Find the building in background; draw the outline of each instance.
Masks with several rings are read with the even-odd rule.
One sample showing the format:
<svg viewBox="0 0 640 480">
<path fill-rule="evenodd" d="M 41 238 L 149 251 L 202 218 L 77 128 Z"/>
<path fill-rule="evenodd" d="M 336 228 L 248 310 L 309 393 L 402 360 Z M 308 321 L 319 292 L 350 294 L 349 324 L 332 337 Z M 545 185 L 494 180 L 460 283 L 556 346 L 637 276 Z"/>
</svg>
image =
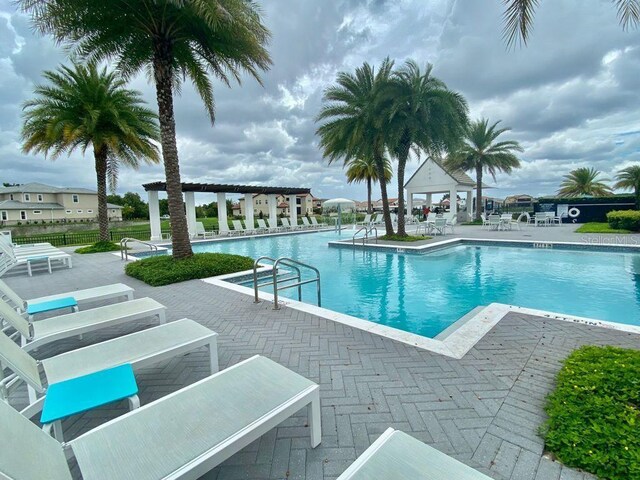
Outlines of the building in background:
<svg viewBox="0 0 640 480">
<path fill-rule="evenodd" d="M 305 195 L 299 195 L 296 197 L 297 211 L 297 215 L 313 214 L 315 209 L 321 209 L 322 205 L 323 199 L 319 199 L 310 194 Z M 264 217 L 269 215 L 269 196 L 265 194 L 253 194 L 254 215 L 259 216 L 261 213 Z M 284 195 L 276 195 L 277 209 L 277 214 L 289 215 L 290 211 L 289 198 Z M 233 206 L 233 214 L 239 216 L 244 216 L 246 211 L 244 198 L 240 198 L 239 202 Z"/>
<path fill-rule="evenodd" d="M 68 187 L 56 187 L 38 183 L 28 183 L 22 185 L 7 187 L 0 187 L 0 222 L 4 225 L 11 225 L 31 223 L 54 222 L 60 223 L 97 220 L 98 204 L 97 192 L 89 189 Z M 122 221 L 122 206 L 112 204 L 108 204 L 108 215 L 110 221 Z"/>
</svg>

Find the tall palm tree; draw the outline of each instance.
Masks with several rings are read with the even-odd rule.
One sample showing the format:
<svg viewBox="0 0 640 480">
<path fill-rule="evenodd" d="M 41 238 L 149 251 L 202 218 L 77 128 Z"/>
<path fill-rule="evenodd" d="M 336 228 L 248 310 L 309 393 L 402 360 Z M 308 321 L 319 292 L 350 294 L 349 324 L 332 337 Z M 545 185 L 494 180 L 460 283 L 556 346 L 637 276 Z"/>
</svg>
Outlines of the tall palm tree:
<svg viewBox="0 0 640 480">
<path fill-rule="evenodd" d="M 394 63 L 387 58 L 383 62 L 378 70 L 366 62 L 360 67 L 356 68 L 355 73 L 340 72 L 337 77 L 336 84 L 326 89 L 323 98 L 324 103 L 316 120 L 325 122 L 317 129 L 323 154 L 330 163 L 340 159 L 346 164 L 357 158 L 373 157 L 379 178 L 385 178 L 385 167 L 384 158 L 388 143 L 387 123 L 389 107 L 392 100 L 389 86 Z M 387 234 L 393 234 L 393 225 L 391 219 L 386 186 L 386 182 L 380 182 L 384 221 Z"/>
<path fill-rule="evenodd" d="M 378 171 L 374 159 L 371 157 L 359 157 L 348 162 L 348 168 L 346 174 L 348 183 L 359 182 L 365 181 L 367 186 L 367 211 L 370 215 L 372 212 L 372 183 L 378 182 Z M 384 161 L 385 169 L 384 167 L 385 175 L 384 181 L 387 183 L 392 179 L 392 169 L 390 161 L 385 158 Z"/>
<path fill-rule="evenodd" d="M 398 162 L 397 174 L 398 190 L 398 201 L 397 234 L 406 237 L 404 207 L 404 174 L 407 161 L 412 148 L 416 151 L 422 150 L 434 155 L 453 150 L 461 141 L 468 123 L 467 113 L 468 109 L 466 101 L 463 96 L 448 89 L 444 82 L 432 75 L 432 64 L 427 64 L 423 73 L 415 61 L 409 59 L 402 68 L 392 74 L 392 95 L 394 100 L 389 113 L 389 133 L 391 137 L 391 150 Z"/>
<path fill-rule="evenodd" d="M 512 46 L 519 42 L 526 44 L 528 40 L 530 31 L 532 27 L 535 10 L 539 4 L 539 0 L 502 0 L 505 5 L 505 10 L 503 16 L 504 21 L 503 36 L 508 46 Z M 630 27 L 635 28 L 640 22 L 640 0 L 611 0 L 617 9 L 618 18 L 620 23 L 625 30 Z"/>
<path fill-rule="evenodd" d="M 613 187 L 617 189 L 630 189 L 634 191 L 636 209 L 640 209 L 640 164 L 636 164 L 621 170 L 616 176 L 617 183 Z"/>
<path fill-rule="evenodd" d="M 445 166 L 451 169 L 470 170 L 475 171 L 477 185 L 476 220 L 480 219 L 482 212 L 482 184 L 484 171 L 490 173 L 494 180 L 497 172 L 509 173 L 515 168 L 520 168 L 520 161 L 514 152 L 523 152 L 522 148 L 517 141 L 509 140 L 497 141 L 499 136 L 511 128 L 498 128 L 499 121 L 490 126 L 488 119 L 480 119 L 471 123 L 465 135 L 464 144 L 457 150 L 449 155 L 445 162 Z"/>
<path fill-rule="evenodd" d="M 120 165 L 137 168 L 141 160 L 150 163 L 158 163 L 160 158 L 155 142 L 160 139 L 156 113 L 146 107 L 138 92 L 126 88 L 124 79 L 105 68 L 99 70 L 94 63 L 86 65 L 75 64 L 71 67 L 63 66 L 54 71 L 46 71 L 42 74 L 49 84 L 35 87 L 35 98 L 24 104 L 24 123 L 22 128 L 23 152 L 50 155 L 53 161 L 63 154 L 70 154 L 78 148 L 83 154 L 92 147 L 97 179 L 99 241 L 109 241 L 107 202 L 107 180 L 114 191 Z"/>
<path fill-rule="evenodd" d="M 561 197 L 576 197 L 585 195 L 592 196 L 604 196 L 612 194 L 611 189 L 603 182 L 608 180 L 598 178 L 601 173 L 594 168 L 582 167 L 573 170 L 563 177 L 563 180 L 557 193 Z"/>
<path fill-rule="evenodd" d="M 192 253 L 183 202 L 174 117 L 173 94 L 184 79 L 189 78 L 200 96 L 212 123 L 215 119 L 215 107 L 211 75 L 230 87 L 232 79 L 240 83 L 241 73 L 245 72 L 260 82 L 259 72 L 269 69 L 271 59 L 265 47 L 271 34 L 262 23 L 257 5 L 251 0 L 115 0 L 99 2 L 92 0 L 17 0 L 24 11 L 31 14 L 35 26 L 40 32 L 52 34 L 57 41 L 65 43 L 74 52 L 89 59 L 114 61 L 118 69 L 128 78 L 144 69 L 151 75 L 155 83 L 160 125 L 161 141 L 171 222 L 173 255 L 177 259 L 189 257 Z"/>
</svg>

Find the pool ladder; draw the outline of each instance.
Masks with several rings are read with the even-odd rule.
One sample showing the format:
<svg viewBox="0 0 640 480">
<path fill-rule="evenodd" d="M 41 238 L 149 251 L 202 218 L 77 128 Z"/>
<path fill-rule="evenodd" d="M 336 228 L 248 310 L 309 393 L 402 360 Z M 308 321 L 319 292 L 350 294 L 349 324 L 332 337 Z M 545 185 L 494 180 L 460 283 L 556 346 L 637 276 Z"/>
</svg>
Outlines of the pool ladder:
<svg viewBox="0 0 640 480">
<path fill-rule="evenodd" d="M 352 238 L 352 244 L 355 248 L 355 244 L 357 236 L 360 232 L 364 231 L 364 235 L 362 237 L 362 245 L 364 246 L 369 237 L 370 233 L 372 236 L 375 230 L 375 243 L 378 244 L 378 232 L 375 226 L 366 227 L 368 226 L 363 226 L 355 232 Z"/>
<path fill-rule="evenodd" d="M 148 242 L 129 237 L 125 237 L 120 240 L 120 252 L 122 260 L 128 260 L 128 248 L 127 246 L 129 242 L 135 242 L 143 244 L 149 246 L 151 252 L 157 252 L 159 248 L 155 244 Z"/>
<path fill-rule="evenodd" d="M 312 266 L 287 257 L 281 257 L 276 259 L 266 256 L 262 256 L 255 260 L 253 268 L 254 303 L 259 303 L 259 288 L 266 286 L 273 285 L 274 304 L 273 309 L 276 310 L 280 309 L 278 301 L 278 291 L 297 287 L 298 293 L 298 301 L 302 301 L 302 285 L 316 283 L 317 297 L 317 305 L 321 307 L 321 296 L 320 273 L 318 269 Z M 262 283 L 258 283 L 258 268 L 264 260 L 273 262 L 272 267 L 271 281 Z M 290 275 L 283 278 L 279 278 L 278 269 L 279 266 L 287 267 L 293 270 Z M 315 277 L 303 280 L 301 273 L 301 268 L 306 268 L 311 270 L 315 273 Z M 291 282 L 295 282 L 282 285 L 283 282 Z"/>
</svg>

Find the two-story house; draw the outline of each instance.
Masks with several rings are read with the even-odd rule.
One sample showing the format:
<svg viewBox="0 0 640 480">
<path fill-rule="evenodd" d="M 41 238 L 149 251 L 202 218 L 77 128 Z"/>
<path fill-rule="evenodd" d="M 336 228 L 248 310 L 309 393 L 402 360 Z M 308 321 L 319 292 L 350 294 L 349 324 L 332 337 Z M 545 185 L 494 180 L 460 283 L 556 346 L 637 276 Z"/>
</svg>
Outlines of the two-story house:
<svg viewBox="0 0 640 480">
<path fill-rule="evenodd" d="M 96 220 L 98 209 L 97 191 L 81 188 L 64 188 L 51 186 L 38 183 L 28 183 L 18 186 L 0 187 L 0 222 L 5 225 L 30 222 L 66 222 Z M 109 221 L 122 221 L 122 206 L 112 204 L 108 204 Z"/>
<path fill-rule="evenodd" d="M 297 211 L 297 215 L 313 214 L 313 209 L 321 205 L 321 201 L 310 194 L 305 195 L 299 195 L 296 197 Z M 254 215 L 258 215 L 262 212 L 263 216 L 269 216 L 269 196 L 265 194 L 253 194 Z M 277 214 L 289 215 L 290 209 L 289 200 L 287 196 L 281 195 L 276 195 L 277 209 Z M 246 215 L 245 200 L 243 196 L 234 207 L 234 214 L 242 216 Z"/>
</svg>

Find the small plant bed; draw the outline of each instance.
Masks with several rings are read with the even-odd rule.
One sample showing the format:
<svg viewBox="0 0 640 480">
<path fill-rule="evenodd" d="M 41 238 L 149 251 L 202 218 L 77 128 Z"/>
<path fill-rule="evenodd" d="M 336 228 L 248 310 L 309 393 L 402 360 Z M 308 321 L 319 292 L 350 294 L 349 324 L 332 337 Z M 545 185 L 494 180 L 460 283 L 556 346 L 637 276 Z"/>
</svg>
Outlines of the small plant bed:
<svg viewBox="0 0 640 480">
<path fill-rule="evenodd" d="M 407 235 L 409 236 L 389 235 L 386 235 L 379 237 L 379 240 L 387 241 L 404 242 L 414 242 L 426 240 L 430 239 L 433 237 L 425 236 L 413 236 Z"/>
<path fill-rule="evenodd" d="M 181 282 L 188 280 L 204 278 L 238 272 L 251 269 L 255 260 L 248 257 L 230 254 L 214 253 L 199 253 L 185 259 L 175 260 L 171 255 L 164 255 L 154 256 L 130 263 L 125 268 L 125 273 L 152 286 L 161 286 Z"/>
<path fill-rule="evenodd" d="M 542 430 L 548 450 L 567 466 L 579 468 L 608 480 L 640 479 L 640 351 L 611 347 L 586 346 L 574 351 L 566 360 L 557 377 L 557 387 L 549 397 L 545 410 L 549 417 Z"/>
<path fill-rule="evenodd" d="M 82 254 L 105 253 L 103 252 L 120 251 L 120 246 L 112 242 L 104 241 L 100 241 L 91 245 L 79 248 L 75 250 L 75 253 Z"/>
<path fill-rule="evenodd" d="M 587 233 L 610 234 L 628 234 L 632 232 L 626 229 L 616 228 L 612 228 L 609 223 L 603 222 L 590 222 L 584 224 L 577 229 L 575 233 Z"/>
<path fill-rule="evenodd" d="M 483 225 L 483 221 L 480 219 L 479 220 L 475 220 L 461 223 L 460 225 L 467 226 L 479 225 Z"/>
</svg>

